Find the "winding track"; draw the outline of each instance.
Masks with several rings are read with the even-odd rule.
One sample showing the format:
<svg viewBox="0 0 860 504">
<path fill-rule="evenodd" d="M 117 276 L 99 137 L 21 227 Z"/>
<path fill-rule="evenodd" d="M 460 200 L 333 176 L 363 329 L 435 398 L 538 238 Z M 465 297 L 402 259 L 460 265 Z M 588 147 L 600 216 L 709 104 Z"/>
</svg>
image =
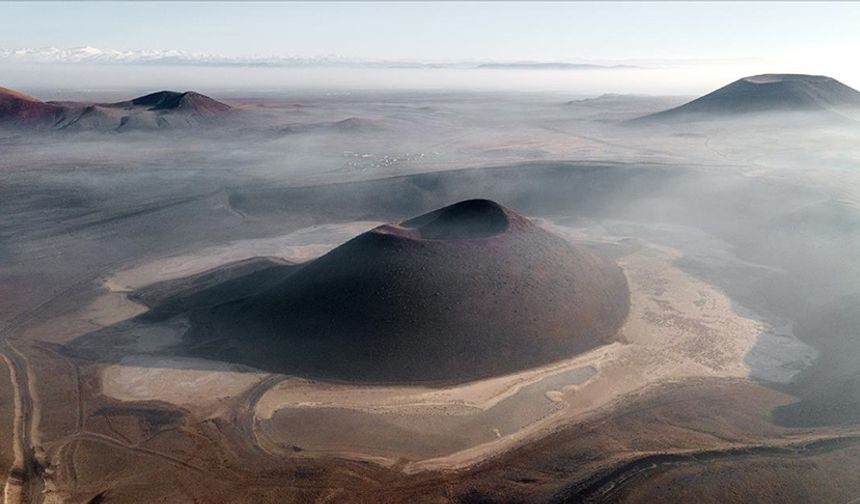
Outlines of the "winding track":
<svg viewBox="0 0 860 504">
<path fill-rule="evenodd" d="M 34 437 L 38 437 L 38 421 L 40 417 L 39 405 L 31 392 L 35 386 L 30 379 L 32 372 L 23 353 L 14 347 L 10 338 L 15 331 L 33 319 L 55 300 L 90 283 L 102 273 L 88 274 L 57 292 L 27 312 L 21 313 L 0 331 L 0 354 L 9 368 L 14 400 L 13 442 L 15 458 L 4 492 L 4 504 L 17 504 L 41 502 L 44 483 L 41 477 L 44 461 L 36 458 L 36 450 L 41 447 L 34 446 Z"/>
<path fill-rule="evenodd" d="M 13 319 L 0 333 L 0 354 L 8 366 L 13 390 L 14 413 L 13 428 L 13 448 L 15 459 L 9 473 L 4 491 L 4 504 L 20 504 L 41 501 L 41 490 L 43 486 L 41 475 L 43 465 L 36 457 L 36 448 L 33 441 L 33 434 L 37 432 L 40 413 L 38 404 L 34 402 L 31 392 L 35 384 L 30 381 L 31 372 L 25 357 L 21 351 L 15 348 L 9 338 L 14 331 L 30 320 L 50 303 L 56 299 L 92 280 L 90 275 L 85 280 L 81 280 L 58 292 L 29 311 Z"/>
<path fill-rule="evenodd" d="M 804 441 L 782 444 L 744 445 L 688 452 L 650 454 L 628 460 L 596 473 L 589 478 L 575 483 L 562 491 L 552 500 L 553 504 L 564 504 L 602 502 L 609 498 L 621 489 L 624 484 L 635 478 L 661 468 L 724 459 L 760 456 L 782 456 L 795 457 L 815 453 L 827 452 L 860 442 L 860 436 L 854 435 L 811 437 Z"/>
<path fill-rule="evenodd" d="M 289 377 L 282 375 L 270 375 L 256 384 L 244 394 L 238 413 L 242 417 L 237 419 L 240 430 L 252 450 L 259 454 L 272 455 L 262 447 L 258 440 L 255 428 L 256 416 L 255 412 L 257 403 L 266 392 Z"/>
<path fill-rule="evenodd" d="M 29 310 L 18 314 L 4 327 L 0 328 L 0 355 L 8 367 L 13 391 L 14 415 L 12 430 L 14 461 L 8 475 L 3 495 L 5 504 L 41 503 L 44 484 L 42 473 L 46 463 L 42 455 L 36 456 L 41 447 L 34 445 L 34 438 L 38 438 L 40 411 L 38 402 L 34 397 L 35 385 L 30 378 L 33 374 L 26 357 L 20 350 L 14 347 L 10 339 L 15 331 L 38 316 L 44 309 L 57 299 L 93 282 L 117 264 L 105 264 L 101 270 L 85 274 Z M 115 222 L 119 220 L 142 216 L 220 194 L 222 189 L 201 194 L 178 198 L 155 204 L 134 207 L 111 217 L 85 223 L 62 229 L 63 233 L 71 234 L 78 230 Z M 78 435 L 82 433 L 82 403 L 79 395 L 77 409 Z M 122 446 L 121 442 L 108 438 Z"/>
<path fill-rule="evenodd" d="M 38 501 L 42 482 L 39 476 L 41 467 L 36 459 L 31 436 L 33 426 L 32 422 L 34 407 L 29 391 L 30 387 L 27 364 L 22 354 L 15 349 L 5 337 L 0 340 L 0 352 L 10 372 L 10 380 L 13 390 L 14 414 L 12 438 L 13 442 L 14 460 L 7 479 L 4 491 L 4 500 L 6 504 L 22 504 L 26 502 Z"/>
</svg>

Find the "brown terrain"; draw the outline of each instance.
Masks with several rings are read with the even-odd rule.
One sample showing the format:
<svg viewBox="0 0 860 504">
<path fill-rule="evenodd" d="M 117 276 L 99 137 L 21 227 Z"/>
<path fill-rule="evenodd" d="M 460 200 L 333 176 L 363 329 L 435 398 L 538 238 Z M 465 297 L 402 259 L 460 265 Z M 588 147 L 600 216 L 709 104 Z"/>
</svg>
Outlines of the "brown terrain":
<svg viewBox="0 0 860 504">
<path fill-rule="evenodd" d="M 856 130 L 751 130 L 746 122 L 640 131 L 599 122 L 651 113 L 668 104 L 626 97 L 636 108 L 595 114 L 600 104 L 561 103 L 558 96 L 532 101 L 489 96 L 480 108 L 462 95 L 400 96 L 287 97 L 303 107 L 262 107 L 268 126 L 209 131 L 190 142 L 167 135 L 13 135 L 0 138 L 0 472 L 5 503 L 582 503 L 586 502 L 855 503 L 860 499 L 860 346 L 857 339 L 860 232 L 858 184 Z M 138 102 L 106 103 L 76 123 L 116 129 L 123 114 L 149 125 L 226 112 L 197 96 L 158 92 Z M 5 109 L 27 114 L 68 106 L 6 93 Z"/>
<path fill-rule="evenodd" d="M 28 95 L 6 88 L 0 87 L 0 121 L 7 123 L 11 123 L 23 125 L 31 125 L 52 123 L 62 112 L 62 107 L 40 101 Z"/>
</svg>

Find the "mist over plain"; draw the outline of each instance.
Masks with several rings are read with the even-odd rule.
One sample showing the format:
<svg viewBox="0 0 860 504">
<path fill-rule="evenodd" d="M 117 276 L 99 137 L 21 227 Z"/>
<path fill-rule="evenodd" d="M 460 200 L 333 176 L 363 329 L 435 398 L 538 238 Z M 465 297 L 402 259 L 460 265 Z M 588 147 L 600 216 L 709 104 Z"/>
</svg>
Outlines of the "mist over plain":
<svg viewBox="0 0 860 504">
<path fill-rule="evenodd" d="M 214 496 L 213 479 L 252 503 L 275 495 L 286 476 L 355 489 L 354 501 L 368 501 L 384 490 L 390 501 L 411 502 L 417 488 L 445 488 L 457 503 L 510 495 L 531 503 L 598 497 L 634 499 L 638 488 L 656 492 L 637 476 L 651 473 L 671 482 L 700 478 L 716 486 L 742 476 L 711 471 L 710 465 L 759 463 L 785 491 L 846 502 L 860 481 L 837 470 L 856 461 L 860 403 L 860 348 L 855 337 L 860 289 L 860 130 L 853 110 L 807 109 L 728 114 L 707 110 L 701 116 L 637 123 L 749 73 L 731 67 L 598 70 L 190 68 L 184 67 L 43 67 L 14 70 L 3 84 L 45 100 L 120 101 L 163 89 L 194 90 L 231 106 L 229 114 L 206 122 L 121 132 L 94 121 L 79 129 L 0 129 L 0 323 L 40 368 L 46 450 L 33 456 L 33 463 L 57 468 L 75 445 L 77 476 L 61 472 L 47 478 L 58 494 L 83 501 L 104 492 L 124 500 Z M 261 271 L 288 282 L 291 268 L 319 260 L 316 272 L 350 247 L 336 248 L 384 222 L 390 227 L 459 201 L 489 199 L 624 269 L 633 303 L 622 337 L 581 355 L 558 355 L 557 366 L 477 385 L 502 392 L 455 388 L 405 390 L 388 383 L 352 384 L 266 374 L 222 345 L 207 346 L 207 311 L 232 314 L 206 297 L 233 289 L 255 301 Z M 144 464 L 193 476 L 185 487 L 149 485 L 144 490 L 104 489 L 101 468 L 87 464 L 129 446 L 156 452 L 155 463 L 132 455 L 117 465 L 133 474 Z M 793 471 L 813 460 L 832 470 L 843 486 L 823 486 L 814 474 L 799 479 Z M 141 444 L 99 445 L 115 428 Z M 71 396 L 79 406 L 77 424 L 67 412 Z M 200 449 L 187 439 L 212 439 Z M 306 274 L 300 286 L 320 287 Z M 327 398 L 310 406 L 304 395 Z M 257 466 L 270 471 L 261 485 Z M 199 378 L 202 389 L 182 389 Z"/>
</svg>

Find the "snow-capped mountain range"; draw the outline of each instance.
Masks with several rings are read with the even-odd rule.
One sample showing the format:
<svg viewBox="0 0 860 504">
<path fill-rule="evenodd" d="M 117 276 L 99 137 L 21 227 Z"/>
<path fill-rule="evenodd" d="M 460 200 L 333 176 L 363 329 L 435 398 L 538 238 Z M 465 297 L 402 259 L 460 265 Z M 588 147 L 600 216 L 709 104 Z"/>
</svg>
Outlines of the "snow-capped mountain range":
<svg viewBox="0 0 860 504">
<path fill-rule="evenodd" d="M 266 65 L 279 66 L 302 65 L 340 65 L 359 64 L 364 62 L 331 55 L 310 58 L 293 56 L 259 56 L 233 57 L 221 55 L 191 52 L 179 50 L 120 50 L 104 49 L 88 47 L 64 48 L 48 47 L 34 48 L 0 49 L 0 61 L 39 63 L 81 63 L 104 64 L 166 64 L 189 65 Z"/>
<path fill-rule="evenodd" d="M 102 49 L 88 46 L 72 48 L 58 48 L 54 47 L 32 48 L 0 49 L 0 62 L 35 63 L 56 64 L 60 63 L 75 64 L 136 64 L 169 65 L 226 66 L 316 67 L 325 66 L 375 68 L 507 68 L 530 69 L 557 69 L 580 70 L 606 68 L 635 68 L 631 65 L 614 62 L 599 62 L 575 60 L 559 62 L 518 61 L 514 62 L 479 60 L 457 61 L 409 61 L 349 58 L 333 55 L 311 57 L 270 55 L 231 56 L 175 50 L 122 50 Z"/>
</svg>

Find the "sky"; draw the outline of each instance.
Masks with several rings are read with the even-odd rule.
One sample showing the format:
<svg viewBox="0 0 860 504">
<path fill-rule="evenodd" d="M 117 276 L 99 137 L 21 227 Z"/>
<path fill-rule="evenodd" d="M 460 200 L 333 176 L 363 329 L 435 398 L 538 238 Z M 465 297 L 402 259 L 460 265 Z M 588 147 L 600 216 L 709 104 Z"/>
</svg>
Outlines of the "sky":
<svg viewBox="0 0 860 504">
<path fill-rule="evenodd" d="M 860 71 L 851 69 L 860 51 L 860 3 L 777 2 L 628 2 L 495 2 L 305 2 L 124 2 L 0 2 L 0 17 L 5 20 L 0 36 L 0 50 L 47 47 L 68 48 L 88 46 L 109 50 L 176 50 L 236 57 L 263 56 L 339 57 L 375 60 L 418 61 L 555 61 L 632 62 L 649 66 L 686 66 L 693 72 L 702 65 L 721 65 L 725 71 L 705 71 L 709 79 L 686 75 L 689 91 L 729 74 L 727 64 L 738 70 L 754 69 L 832 74 L 860 86 Z M 25 70 L 2 68 L 18 79 Z M 51 78 L 63 78 L 54 71 Z"/>
</svg>

